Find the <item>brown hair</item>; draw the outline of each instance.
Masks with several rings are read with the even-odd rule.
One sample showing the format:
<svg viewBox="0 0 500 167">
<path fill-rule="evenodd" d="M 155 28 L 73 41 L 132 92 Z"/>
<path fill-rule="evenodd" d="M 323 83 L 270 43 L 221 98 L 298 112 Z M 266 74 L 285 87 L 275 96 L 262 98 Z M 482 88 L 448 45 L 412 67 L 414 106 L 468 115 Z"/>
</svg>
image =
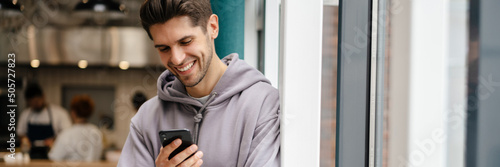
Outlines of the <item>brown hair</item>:
<svg viewBox="0 0 500 167">
<path fill-rule="evenodd" d="M 149 29 L 151 25 L 164 23 L 173 18 L 179 16 L 188 16 L 190 19 L 193 27 L 197 26 L 201 26 L 204 33 L 207 31 L 205 27 L 202 27 L 207 25 L 209 19 L 212 14 L 210 0 L 146 0 L 141 7 L 140 11 L 140 15 L 141 21 L 143 27 L 146 31 L 151 40 L 153 39 L 150 33 Z"/>
<path fill-rule="evenodd" d="M 87 119 L 92 115 L 94 108 L 94 103 L 92 99 L 87 95 L 76 95 L 78 96 L 74 96 L 72 100 L 70 105 L 70 109 L 75 112 L 78 117 Z"/>
</svg>

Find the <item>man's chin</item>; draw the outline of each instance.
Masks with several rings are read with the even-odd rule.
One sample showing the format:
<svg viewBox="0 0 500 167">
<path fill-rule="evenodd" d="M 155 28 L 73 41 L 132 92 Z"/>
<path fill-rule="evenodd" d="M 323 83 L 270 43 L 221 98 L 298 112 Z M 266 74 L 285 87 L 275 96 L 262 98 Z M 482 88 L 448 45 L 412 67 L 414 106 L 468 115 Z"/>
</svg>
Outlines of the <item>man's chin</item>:
<svg viewBox="0 0 500 167">
<path fill-rule="evenodd" d="M 185 87 L 193 87 L 199 84 L 201 80 L 195 81 L 189 80 L 185 81 L 187 80 L 181 80 L 181 81 Z"/>
<path fill-rule="evenodd" d="M 178 75 L 175 76 L 181 81 L 181 83 L 186 87 L 193 87 L 197 85 L 204 79 L 205 75 L 195 74 L 197 75 L 193 75 L 181 77 Z"/>
<path fill-rule="evenodd" d="M 193 87 L 197 85 L 199 83 L 187 82 L 189 83 L 183 82 L 182 82 L 185 87 Z"/>
</svg>

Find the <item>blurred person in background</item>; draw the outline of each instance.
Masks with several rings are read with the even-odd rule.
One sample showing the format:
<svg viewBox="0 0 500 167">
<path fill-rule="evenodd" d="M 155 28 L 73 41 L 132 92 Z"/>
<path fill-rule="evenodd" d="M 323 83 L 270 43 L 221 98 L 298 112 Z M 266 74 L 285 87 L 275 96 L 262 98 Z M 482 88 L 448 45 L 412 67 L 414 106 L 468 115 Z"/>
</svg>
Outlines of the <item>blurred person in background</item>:
<svg viewBox="0 0 500 167">
<path fill-rule="evenodd" d="M 240 166 L 280 166 L 280 122 L 279 118 L 280 108 L 278 91 L 263 74 L 240 59 L 237 53 L 228 55 L 221 60 L 216 53 L 214 41 L 217 37 L 219 32 L 218 16 L 212 13 L 210 0 L 146 0 L 140 10 L 141 23 L 158 51 L 162 64 L 168 69 L 162 73 L 158 79 L 157 95 L 143 104 L 135 116 L 131 119 L 130 131 L 122 151 L 118 166 L 155 166 L 159 167 L 168 166 Z M 173 129 L 188 129 L 192 132 L 193 144 L 170 159 L 168 158 L 173 151 L 181 145 L 182 141 L 177 139 L 163 147 L 158 132 Z"/>
<path fill-rule="evenodd" d="M 52 145 L 56 137 L 65 129 L 71 127 L 71 122 L 66 110 L 59 106 L 47 104 L 45 97 L 41 88 L 37 83 L 31 83 L 27 85 L 25 92 L 25 97 L 28 108 L 23 111 L 20 117 L 16 132 L 21 139 L 21 144 L 24 150 L 26 146 L 29 150 L 31 159 L 48 159 L 48 153 L 50 145 Z"/>
<path fill-rule="evenodd" d="M 136 92 L 133 96 L 131 100 L 135 110 L 136 113 L 142 105 L 142 104 L 148 100 L 146 96 L 145 97 L 144 93 L 140 92 Z"/>
<path fill-rule="evenodd" d="M 96 126 L 88 122 L 88 120 L 91 116 L 94 110 L 94 102 L 88 95 L 76 95 L 72 100 L 70 105 L 71 117 L 74 123 L 72 127 L 63 131 L 55 141 L 50 151 L 49 156 L 50 159 L 56 161 L 96 161 L 100 160 L 103 147 L 102 140 L 102 134 Z"/>
</svg>

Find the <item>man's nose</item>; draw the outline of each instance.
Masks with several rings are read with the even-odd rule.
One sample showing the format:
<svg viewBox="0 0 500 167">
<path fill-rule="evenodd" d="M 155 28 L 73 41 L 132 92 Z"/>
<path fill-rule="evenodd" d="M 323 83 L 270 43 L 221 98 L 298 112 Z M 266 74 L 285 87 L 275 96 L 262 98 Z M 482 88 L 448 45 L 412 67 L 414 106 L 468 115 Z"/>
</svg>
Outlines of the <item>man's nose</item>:
<svg viewBox="0 0 500 167">
<path fill-rule="evenodd" d="M 171 54 L 172 52 L 171 60 L 170 60 L 173 65 L 181 65 L 183 62 L 186 56 L 185 53 L 182 48 L 178 47 L 174 47 L 172 48 L 171 49 Z"/>
</svg>

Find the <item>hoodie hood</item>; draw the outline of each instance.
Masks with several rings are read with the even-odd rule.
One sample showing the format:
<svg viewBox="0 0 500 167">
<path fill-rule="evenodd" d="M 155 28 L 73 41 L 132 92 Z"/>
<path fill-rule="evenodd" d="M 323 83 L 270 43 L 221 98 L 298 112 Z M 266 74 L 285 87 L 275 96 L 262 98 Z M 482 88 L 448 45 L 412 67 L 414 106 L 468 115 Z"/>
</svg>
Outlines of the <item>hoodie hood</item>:
<svg viewBox="0 0 500 167">
<path fill-rule="evenodd" d="M 238 54 L 234 53 L 223 58 L 222 60 L 228 67 L 210 94 L 216 94 L 209 106 L 217 105 L 236 94 L 238 94 L 249 87 L 257 83 L 262 82 L 269 84 L 271 84 L 269 80 L 259 71 L 252 67 L 242 60 L 240 60 Z M 202 103 L 188 96 L 187 92 L 183 84 L 169 70 L 165 70 L 160 76 L 158 80 L 158 97 L 162 100 L 186 104 L 199 107 L 203 105 Z"/>
</svg>

